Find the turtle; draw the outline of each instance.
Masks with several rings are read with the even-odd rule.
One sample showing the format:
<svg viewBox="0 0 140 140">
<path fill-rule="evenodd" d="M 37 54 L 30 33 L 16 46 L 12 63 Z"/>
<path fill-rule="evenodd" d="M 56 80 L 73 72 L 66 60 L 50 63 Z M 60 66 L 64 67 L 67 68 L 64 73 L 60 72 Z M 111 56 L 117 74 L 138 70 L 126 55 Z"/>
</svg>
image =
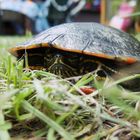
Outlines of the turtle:
<svg viewBox="0 0 140 140">
<path fill-rule="evenodd" d="M 17 47 L 10 48 L 10 53 L 15 56 L 19 59 L 28 56 L 28 64 L 31 69 L 42 69 L 60 76 L 65 78 L 66 77 L 77 76 L 85 74 L 96 70 L 100 68 L 102 71 L 99 70 L 98 73 L 100 76 L 104 76 L 109 73 L 109 75 L 119 72 L 119 69 L 124 67 L 139 63 L 140 59 L 140 42 L 131 35 L 127 33 L 114 28 L 109 26 L 98 23 L 92 22 L 74 22 L 72 23 L 66 23 L 55 26 L 48 29 L 42 32 L 31 39 L 30 40 L 16 46 Z"/>
</svg>

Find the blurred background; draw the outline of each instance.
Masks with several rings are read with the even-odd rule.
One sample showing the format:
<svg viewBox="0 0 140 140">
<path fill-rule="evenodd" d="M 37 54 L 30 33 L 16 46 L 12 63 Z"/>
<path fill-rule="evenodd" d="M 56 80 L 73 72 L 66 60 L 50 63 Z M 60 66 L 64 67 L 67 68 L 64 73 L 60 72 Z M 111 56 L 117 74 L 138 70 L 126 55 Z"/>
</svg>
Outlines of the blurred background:
<svg viewBox="0 0 140 140">
<path fill-rule="evenodd" d="M 96 22 L 108 25 L 130 33 L 136 34 L 140 32 L 140 0 L 0 0 L 0 35 L 25 35 L 29 33 L 34 34 L 40 33 L 42 31 L 51 27 L 62 23 L 79 22 Z"/>
</svg>

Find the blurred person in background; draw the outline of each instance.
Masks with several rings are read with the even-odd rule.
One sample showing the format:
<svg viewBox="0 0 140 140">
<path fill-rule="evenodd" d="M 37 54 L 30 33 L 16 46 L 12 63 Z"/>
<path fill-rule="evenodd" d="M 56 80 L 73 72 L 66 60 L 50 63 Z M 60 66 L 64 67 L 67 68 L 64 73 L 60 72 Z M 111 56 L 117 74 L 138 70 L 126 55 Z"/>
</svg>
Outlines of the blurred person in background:
<svg viewBox="0 0 140 140">
<path fill-rule="evenodd" d="M 118 11 L 117 11 L 116 15 L 114 15 L 111 19 L 109 23 L 109 25 L 116 28 L 120 30 L 127 31 L 128 31 L 129 27 L 131 26 L 133 22 L 131 17 L 128 15 L 130 15 L 134 12 L 136 4 L 136 1 L 135 0 L 131 0 L 128 2 L 127 0 L 123 0 L 120 6 L 119 7 Z"/>
<path fill-rule="evenodd" d="M 73 22 L 74 21 L 74 17 L 83 9 L 86 3 L 86 0 L 69 0 L 69 10 L 68 14 L 66 18 L 66 22 Z"/>
<path fill-rule="evenodd" d="M 26 18 L 25 23 L 26 28 L 26 32 L 27 34 L 31 32 L 34 34 L 36 33 L 35 24 L 36 18 L 38 14 L 38 7 L 36 3 L 32 0 L 24 0 L 23 5 L 21 11 L 23 13 L 29 17 L 30 18 Z"/>
<path fill-rule="evenodd" d="M 36 17 L 38 13 L 38 8 L 36 3 L 32 0 L 24 0 L 23 3 L 21 11 L 23 13 L 29 17 L 33 20 L 35 20 Z"/>
<path fill-rule="evenodd" d="M 73 21 L 73 17 L 83 8 L 86 2 L 86 0 L 10 0 L 6 1 L 4 0 L 2 4 L 4 9 L 5 7 L 9 10 L 17 11 L 18 12 L 22 14 L 26 15 L 25 21 L 25 25 L 26 33 L 34 33 L 32 34 L 38 33 L 52 26 L 67 22 L 71 22 Z M 24 31 L 20 24 L 19 24 L 14 21 L 12 24 L 16 30 L 18 34 L 23 34 Z"/>
<path fill-rule="evenodd" d="M 86 0 L 51 0 L 50 2 L 48 14 L 48 21 L 51 27 L 52 26 L 56 25 L 67 22 L 71 22 L 73 21 L 73 17 L 83 8 L 86 2 Z"/>
<path fill-rule="evenodd" d="M 49 28 L 49 24 L 47 19 L 48 13 L 48 8 L 50 4 L 50 0 L 34 0 L 34 1 L 37 5 L 38 9 L 38 13 L 37 13 L 35 21 L 35 25 L 36 33 L 38 33 L 48 28 Z"/>
</svg>

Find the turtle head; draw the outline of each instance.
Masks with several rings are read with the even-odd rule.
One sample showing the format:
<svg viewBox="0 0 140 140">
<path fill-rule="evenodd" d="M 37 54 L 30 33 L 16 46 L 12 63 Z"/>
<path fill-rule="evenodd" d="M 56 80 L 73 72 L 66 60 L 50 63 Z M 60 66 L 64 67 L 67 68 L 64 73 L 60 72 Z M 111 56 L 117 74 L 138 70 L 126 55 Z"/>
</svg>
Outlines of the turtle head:
<svg viewBox="0 0 140 140">
<path fill-rule="evenodd" d="M 50 72 L 60 76 L 64 78 L 69 77 L 81 75 L 88 73 L 97 69 L 100 64 L 99 62 L 92 57 L 92 58 L 89 56 L 85 56 L 85 55 L 72 52 L 63 51 L 53 48 L 48 48 L 47 50 L 46 48 L 44 59 L 44 66 L 48 72 Z"/>
<path fill-rule="evenodd" d="M 79 61 L 79 57 L 77 55 L 71 54 L 67 52 L 62 52 L 55 49 L 48 49 L 45 51 L 44 62 L 44 66 L 47 70 L 47 71 L 55 74 L 60 76 L 64 78 L 67 77 L 75 76 L 79 75 L 79 70 L 77 64 Z"/>
</svg>

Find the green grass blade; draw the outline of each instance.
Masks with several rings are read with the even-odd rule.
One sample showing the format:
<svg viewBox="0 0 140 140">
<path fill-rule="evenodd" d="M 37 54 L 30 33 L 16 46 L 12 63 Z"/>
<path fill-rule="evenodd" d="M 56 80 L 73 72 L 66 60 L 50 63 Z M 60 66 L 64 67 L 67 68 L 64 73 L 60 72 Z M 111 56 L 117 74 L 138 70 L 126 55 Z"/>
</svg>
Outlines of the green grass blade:
<svg viewBox="0 0 140 140">
<path fill-rule="evenodd" d="M 4 116 L 2 110 L 0 110 L 0 140 L 10 140 L 10 136 L 8 132 L 8 129 L 11 128 L 11 125 L 7 124 L 9 125 L 7 125 L 4 119 Z M 4 128 L 6 129 L 3 129 Z"/>
<path fill-rule="evenodd" d="M 69 112 L 65 113 L 59 117 L 57 118 L 56 122 L 60 124 L 62 122 L 68 117 L 70 117 L 76 110 L 79 106 L 77 105 L 75 105 Z M 47 139 L 50 140 L 55 140 L 54 135 L 54 131 L 55 133 L 54 129 L 50 128 L 48 132 L 48 136 Z"/>
<path fill-rule="evenodd" d="M 48 125 L 54 129 L 56 130 L 54 131 L 56 131 L 66 140 L 74 140 L 73 136 L 72 136 L 67 132 L 59 125 L 54 121 L 47 116 L 46 116 L 41 112 L 35 108 L 30 104 L 26 101 L 23 101 L 22 104 L 23 108 L 36 116 L 43 121 Z"/>
</svg>

